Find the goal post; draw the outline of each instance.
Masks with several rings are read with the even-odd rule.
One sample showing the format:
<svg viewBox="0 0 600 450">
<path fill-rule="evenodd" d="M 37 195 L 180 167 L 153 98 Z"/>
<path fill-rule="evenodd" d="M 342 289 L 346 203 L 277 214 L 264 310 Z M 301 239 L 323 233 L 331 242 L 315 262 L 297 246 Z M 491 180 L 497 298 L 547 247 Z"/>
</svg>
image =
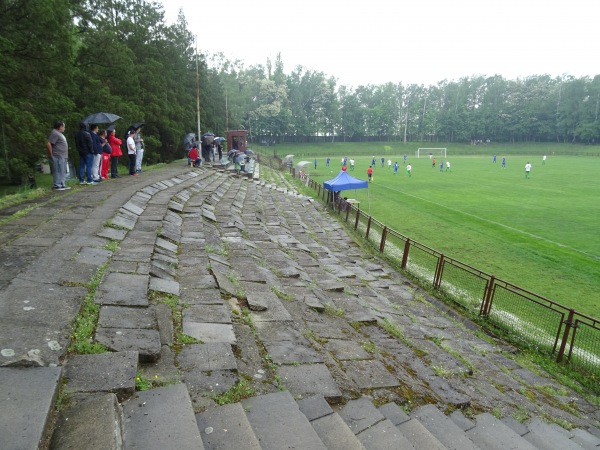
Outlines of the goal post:
<svg viewBox="0 0 600 450">
<path fill-rule="evenodd" d="M 441 157 L 446 158 L 446 156 L 447 148 L 418 148 L 417 153 L 417 158 L 434 156 L 437 157 Z"/>
</svg>

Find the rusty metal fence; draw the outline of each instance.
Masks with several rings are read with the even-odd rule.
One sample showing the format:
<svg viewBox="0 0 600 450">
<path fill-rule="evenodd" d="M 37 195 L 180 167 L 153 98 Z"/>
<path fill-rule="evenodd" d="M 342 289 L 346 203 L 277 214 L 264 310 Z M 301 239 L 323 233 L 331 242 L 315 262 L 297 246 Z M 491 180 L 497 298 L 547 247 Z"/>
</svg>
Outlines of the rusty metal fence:
<svg viewBox="0 0 600 450">
<path fill-rule="evenodd" d="M 547 355 L 596 377 L 600 377 L 600 320 L 587 316 L 492 275 L 441 253 L 419 242 L 412 240 L 366 214 L 358 207 L 334 195 L 309 178 L 305 185 L 314 189 L 322 200 L 370 244 L 424 284 L 429 284 L 466 309 L 481 316 L 498 328 L 510 333 L 514 339 Z"/>
</svg>

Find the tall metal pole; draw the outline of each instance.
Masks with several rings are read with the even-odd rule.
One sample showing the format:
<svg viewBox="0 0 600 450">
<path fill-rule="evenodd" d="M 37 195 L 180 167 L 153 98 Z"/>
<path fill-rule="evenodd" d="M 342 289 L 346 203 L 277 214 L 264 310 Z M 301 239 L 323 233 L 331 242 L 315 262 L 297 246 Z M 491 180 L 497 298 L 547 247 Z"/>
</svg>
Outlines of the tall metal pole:
<svg viewBox="0 0 600 450">
<path fill-rule="evenodd" d="M 199 78 L 199 74 L 198 53 L 198 49 L 197 45 L 198 39 L 196 34 L 195 38 L 196 42 L 196 81 L 197 111 L 197 135 L 199 139 L 201 135 L 200 112 L 200 101 Z"/>
<path fill-rule="evenodd" d="M 228 124 L 228 102 L 227 89 L 226 92 L 226 106 L 226 131 L 229 131 Z"/>
</svg>

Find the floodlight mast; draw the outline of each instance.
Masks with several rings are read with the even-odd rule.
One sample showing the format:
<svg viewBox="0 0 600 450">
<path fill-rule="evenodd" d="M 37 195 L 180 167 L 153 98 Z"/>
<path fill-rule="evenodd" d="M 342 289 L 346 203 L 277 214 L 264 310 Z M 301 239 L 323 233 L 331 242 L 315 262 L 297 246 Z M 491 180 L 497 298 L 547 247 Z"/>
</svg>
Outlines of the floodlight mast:
<svg viewBox="0 0 600 450">
<path fill-rule="evenodd" d="M 197 48 L 198 41 L 198 37 L 199 36 L 195 35 L 196 47 L 196 90 L 197 122 L 197 133 L 198 139 L 201 135 L 200 116 L 200 108 L 199 79 L 199 75 L 198 52 L 198 46 Z"/>
</svg>

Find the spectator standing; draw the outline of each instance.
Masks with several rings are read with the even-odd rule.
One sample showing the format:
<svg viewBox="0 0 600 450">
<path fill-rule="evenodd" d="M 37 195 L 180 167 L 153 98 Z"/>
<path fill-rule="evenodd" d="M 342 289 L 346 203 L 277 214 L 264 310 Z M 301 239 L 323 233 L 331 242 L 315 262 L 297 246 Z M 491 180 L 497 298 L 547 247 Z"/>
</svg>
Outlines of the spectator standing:
<svg viewBox="0 0 600 450">
<path fill-rule="evenodd" d="M 107 139 L 107 130 L 103 130 L 99 132 L 99 136 L 102 140 L 102 150 L 100 170 L 100 178 L 103 180 L 108 178 L 108 172 L 110 165 L 111 156 L 112 152 L 112 148 L 109 143 Z"/>
<path fill-rule="evenodd" d="M 111 147 L 112 151 L 110 159 L 111 163 L 111 178 L 119 178 L 118 171 L 118 161 L 120 156 L 122 156 L 122 152 L 121 148 L 122 140 L 116 137 L 115 128 L 116 126 L 112 125 L 107 128 L 108 136 L 108 141 Z"/>
<path fill-rule="evenodd" d="M 144 151 L 144 141 L 140 134 L 141 130 L 141 126 L 135 129 L 134 137 L 133 136 L 135 144 L 136 154 L 135 170 L 137 174 L 138 173 L 142 172 L 142 162 Z"/>
<path fill-rule="evenodd" d="M 94 148 L 93 153 L 93 158 L 91 172 L 92 170 L 92 180 L 95 182 L 101 182 L 100 173 L 100 165 L 102 157 L 103 150 L 102 149 L 103 144 L 102 140 L 98 135 L 98 130 L 99 128 L 97 124 L 92 124 L 90 127 L 90 134 L 92 138 Z"/>
<path fill-rule="evenodd" d="M 79 180 L 81 184 L 95 184 L 92 177 L 92 165 L 94 157 L 94 147 L 92 138 L 86 123 L 81 122 L 79 131 L 76 134 L 75 138 L 77 150 L 80 158 L 79 171 Z M 87 183 L 85 180 L 87 176 Z"/>
<path fill-rule="evenodd" d="M 223 157 L 223 146 L 221 141 L 218 141 L 216 145 L 217 145 L 217 150 L 218 154 L 219 162 L 220 163 Z"/>
<path fill-rule="evenodd" d="M 138 176 L 135 165 L 136 165 L 136 149 L 134 137 L 135 131 L 134 129 L 129 129 L 128 136 L 126 141 L 126 145 L 128 153 L 129 163 L 129 174 L 132 176 Z"/>
<path fill-rule="evenodd" d="M 63 121 L 57 121 L 48 138 L 47 147 L 52 165 L 53 173 L 53 189 L 58 190 L 64 190 L 71 189 L 65 183 L 68 155 L 68 144 L 64 135 L 65 125 Z"/>
</svg>

